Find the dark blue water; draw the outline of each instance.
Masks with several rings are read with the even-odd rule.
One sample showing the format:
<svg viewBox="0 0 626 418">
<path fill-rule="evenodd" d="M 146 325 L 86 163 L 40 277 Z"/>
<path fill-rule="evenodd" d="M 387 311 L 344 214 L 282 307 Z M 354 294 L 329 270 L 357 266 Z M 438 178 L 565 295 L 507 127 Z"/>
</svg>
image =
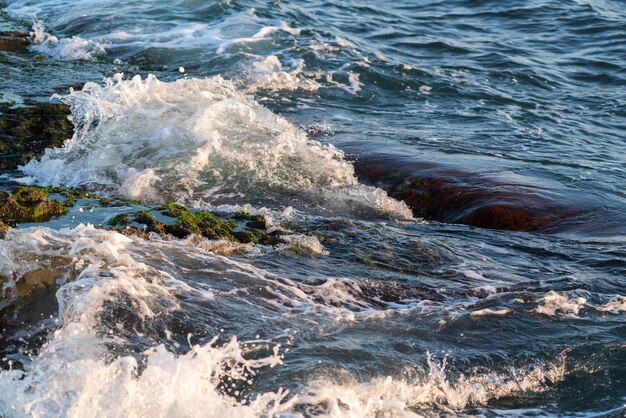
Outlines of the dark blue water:
<svg viewBox="0 0 626 418">
<path fill-rule="evenodd" d="M 4 178 L 87 189 L 151 202 L 178 200 L 193 206 L 228 210 L 242 206 L 268 214 L 286 230 L 283 248 L 261 246 L 233 252 L 209 243 L 129 239 L 77 225 L 81 223 L 103 224 L 113 213 L 105 208 L 72 213 L 39 229 L 25 225 L 0 244 L 1 279 L 18 283 L 36 274 L 51 278 L 59 293 L 31 303 L 12 301 L 14 319 L 43 300 L 52 304 L 51 319 L 32 318 L 7 332 L 5 356 L 20 363 L 25 372 L 0 372 L 5 415 L 84 416 L 89 411 L 104 416 L 442 416 L 623 416 L 626 402 L 626 47 L 626 4 L 621 1 L 305 1 L 198 1 L 19 1 L 9 1 L 0 19 L 0 29 L 30 32 L 33 42 L 27 52 L 0 52 L 2 100 L 23 103 L 97 83 L 65 98 L 81 128 L 72 143 Z M 30 326 L 43 330 L 45 344 L 26 356 L 18 340 L 33 338 Z M 116 72 L 161 80 L 110 81 Z M 232 373 L 246 366 L 256 374 L 253 380 Z"/>
</svg>

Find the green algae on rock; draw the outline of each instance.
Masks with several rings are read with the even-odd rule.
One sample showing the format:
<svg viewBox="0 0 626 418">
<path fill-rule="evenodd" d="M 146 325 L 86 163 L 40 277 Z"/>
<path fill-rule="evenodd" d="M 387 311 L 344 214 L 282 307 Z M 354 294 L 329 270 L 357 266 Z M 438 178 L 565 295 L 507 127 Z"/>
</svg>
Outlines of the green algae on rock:
<svg viewBox="0 0 626 418">
<path fill-rule="evenodd" d="M 5 223 L 9 224 L 13 224 L 25 222 L 37 222 L 46 221 L 54 217 L 67 213 L 67 202 L 61 202 L 55 199 L 48 199 L 48 193 L 43 189 L 24 187 L 20 187 L 13 193 L 6 191 L 0 191 L 0 220 Z"/>
<path fill-rule="evenodd" d="M 95 199 L 100 201 L 104 199 L 97 195 L 90 193 L 86 193 L 76 190 L 57 187 L 17 186 L 10 191 L 4 190 L 0 190 L 0 233 L 2 233 L 2 225 L 13 225 L 18 223 L 37 222 L 44 222 L 67 213 L 68 208 L 74 206 L 78 199 Z"/>
<path fill-rule="evenodd" d="M 267 232 L 268 222 L 264 215 L 255 215 L 241 211 L 231 215 L 220 216 L 206 211 L 195 211 L 177 203 L 166 203 L 152 209 L 114 215 L 108 222 L 109 228 L 126 235 L 131 235 L 147 238 L 150 232 L 163 236 L 167 234 L 180 239 L 195 235 L 214 240 L 221 239 L 240 243 L 273 244 L 278 243 L 278 236 Z M 67 213 L 68 209 L 76 204 L 79 199 L 89 199 L 96 200 L 104 207 L 112 206 L 116 203 L 140 204 L 141 203 L 119 198 L 104 198 L 96 194 L 86 193 L 76 190 L 57 187 L 17 186 L 10 191 L 4 190 L 0 191 L 0 239 L 13 226 L 19 223 L 44 222 Z"/>
<path fill-rule="evenodd" d="M 182 205 L 174 203 L 167 203 L 153 209 L 164 218 L 162 222 L 154 214 L 144 210 L 133 213 L 121 214 L 115 216 L 107 223 L 111 226 L 121 230 L 128 234 L 143 236 L 151 232 L 161 235 L 171 235 L 177 238 L 186 238 L 192 235 L 198 235 L 212 240 L 221 239 L 236 242 L 247 243 L 273 244 L 278 242 L 277 236 L 266 233 L 267 221 L 263 215 L 249 215 L 244 216 L 239 211 L 229 219 L 222 219 L 216 214 L 204 211 L 194 211 Z M 238 224 L 237 220 L 246 221 L 245 225 Z"/>
<path fill-rule="evenodd" d="M 66 140 L 72 137 L 74 128 L 68 117 L 70 113 L 69 106 L 62 104 L 50 104 L 37 104 L 33 106 L 13 108 L 7 104 L 0 104 L 0 170 L 8 170 L 15 169 L 20 165 L 25 164 L 33 158 L 41 158 L 46 148 L 62 147 Z"/>
</svg>

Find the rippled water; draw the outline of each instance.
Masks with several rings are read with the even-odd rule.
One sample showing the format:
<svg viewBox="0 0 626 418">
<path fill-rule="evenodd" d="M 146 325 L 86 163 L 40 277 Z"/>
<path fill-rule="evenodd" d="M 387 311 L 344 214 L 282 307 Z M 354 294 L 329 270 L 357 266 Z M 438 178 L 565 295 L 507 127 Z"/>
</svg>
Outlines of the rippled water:
<svg viewBox="0 0 626 418">
<path fill-rule="evenodd" d="M 126 208 L 77 209 L 42 226 L 22 225 L 0 242 L 0 279 L 3 284 L 0 385 L 2 414 L 9 416 L 574 416 L 623 416 L 626 403 L 626 192 L 626 61 L 626 9 L 622 1 L 441 1 L 205 2 L 10 0 L 0 18 L 0 29 L 33 32 L 28 52 L 0 52 L 2 100 L 18 102 L 60 100 L 70 104 L 77 133 L 64 147 L 5 175 L 3 179 L 75 187 L 152 202 L 176 200 L 197 208 L 231 211 L 241 207 L 265 214 L 284 230 L 282 245 L 239 245 L 203 240 L 138 239 L 95 228 Z M 388 182 L 426 174 L 489 194 L 487 205 L 501 202 L 554 216 L 559 221 L 528 233 L 421 220 L 422 208 L 395 200 Z M 467 219 L 457 213 L 443 220 Z"/>
</svg>

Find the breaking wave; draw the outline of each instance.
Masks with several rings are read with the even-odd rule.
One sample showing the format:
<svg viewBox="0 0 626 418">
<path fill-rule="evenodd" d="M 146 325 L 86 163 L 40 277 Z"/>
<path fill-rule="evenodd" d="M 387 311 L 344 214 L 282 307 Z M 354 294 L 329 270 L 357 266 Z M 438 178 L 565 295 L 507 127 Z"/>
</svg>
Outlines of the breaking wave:
<svg viewBox="0 0 626 418">
<path fill-rule="evenodd" d="M 422 407 L 432 411 L 460 411 L 469 406 L 481 406 L 494 399 L 529 392 L 540 392 L 566 376 L 564 357 L 549 362 L 511 367 L 504 371 L 476 368 L 461 374 L 448 369 L 448 360 L 438 361 L 428 355 L 426 365 L 412 367 L 396 377 L 388 376 L 360 379 L 340 369 L 332 380 L 310 377 L 301 388 L 285 388 L 278 380 L 273 387 L 255 391 L 256 377 L 270 369 L 280 369 L 288 360 L 280 343 L 271 340 L 241 341 L 234 337 L 221 336 L 203 340 L 201 335 L 185 335 L 174 328 L 156 326 L 181 310 L 182 297 L 196 296 L 198 300 L 215 301 L 233 294 L 217 290 L 221 285 L 203 289 L 175 279 L 175 271 L 150 266 L 157 260 L 176 259 L 175 253 L 201 261 L 197 268 L 215 271 L 215 280 L 234 278 L 233 286 L 240 286 L 246 276 L 254 276 L 253 268 L 190 246 L 184 241 L 146 241 L 82 225 L 72 229 L 54 231 L 44 228 L 13 230 L 0 245 L 1 260 L 30 259 L 31 263 L 3 263 L 1 274 L 7 281 L 19 282 L 27 272 L 45 268 L 54 259 L 62 258 L 75 277 L 59 281 L 57 327 L 39 351 L 22 368 L 0 372 L 0 411 L 7 416 L 161 416 L 251 416 L 331 416 L 335 417 L 386 416 L 411 416 Z M 275 280 L 276 289 L 286 288 L 289 282 Z M 124 316 L 107 314 L 117 309 L 126 311 Z M 331 291 L 338 282 L 330 281 L 326 290 Z M 187 347 L 174 343 L 186 337 Z M 256 345 L 265 345 L 265 350 L 255 351 Z"/>
<path fill-rule="evenodd" d="M 106 55 L 106 45 L 102 43 L 74 36 L 70 38 L 59 38 L 46 32 L 42 22 L 36 22 L 33 26 L 30 35 L 32 43 L 30 47 L 31 50 L 48 56 L 62 60 L 92 60 L 99 56 Z"/>
<path fill-rule="evenodd" d="M 358 210 L 368 209 L 404 218 L 412 218 L 405 204 L 389 198 L 382 190 L 358 184 L 353 167 L 335 147 L 309 139 L 306 134 L 237 90 L 220 76 L 204 79 L 180 79 L 173 82 L 162 82 L 152 75 L 143 80 L 139 75 L 127 80 L 118 74 L 103 85 L 88 83 L 81 89 L 60 98 L 71 107 L 76 133 L 62 148 L 48 149 L 40 161 L 31 161 L 20 169 L 38 184 L 89 188 L 108 191 L 118 195 L 151 201 L 172 200 L 211 203 L 225 197 L 236 197 L 240 199 L 272 201 L 290 200 L 320 195 L 333 197 L 323 199 L 331 210 L 336 201 L 343 211 L 347 199 Z"/>
</svg>

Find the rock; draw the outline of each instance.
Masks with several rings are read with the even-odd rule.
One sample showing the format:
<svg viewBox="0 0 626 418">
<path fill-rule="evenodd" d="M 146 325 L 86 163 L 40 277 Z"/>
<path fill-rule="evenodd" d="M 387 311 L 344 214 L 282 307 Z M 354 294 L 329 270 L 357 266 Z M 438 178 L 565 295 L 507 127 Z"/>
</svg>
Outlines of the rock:
<svg viewBox="0 0 626 418">
<path fill-rule="evenodd" d="M 7 225 L 4 222 L 0 221 L 0 239 L 4 239 L 6 235 L 7 232 L 10 231 L 11 228 Z"/>
<path fill-rule="evenodd" d="M 266 232 L 267 221 L 263 215 L 255 215 L 239 212 L 228 219 L 222 219 L 218 215 L 204 211 L 193 211 L 180 204 L 168 203 L 153 209 L 160 213 L 167 221 L 158 220 L 156 216 L 145 210 L 134 213 L 120 214 L 111 219 L 108 224 L 123 233 L 143 237 L 152 232 L 161 235 L 170 235 L 182 239 L 195 235 L 204 237 L 213 240 L 224 240 L 243 243 L 252 243 L 271 244 L 277 242 L 277 238 L 273 235 Z M 239 224 L 235 220 L 246 221 L 244 226 Z"/>
<path fill-rule="evenodd" d="M 356 174 L 361 180 L 386 190 L 391 197 L 405 202 L 411 209 L 414 215 L 432 221 L 463 224 L 478 227 L 504 230 L 527 231 L 554 231 L 561 221 L 578 215 L 584 211 L 572 203 L 557 199 L 555 195 L 548 190 L 543 190 L 533 186 L 486 178 L 471 173 L 430 162 L 408 161 L 395 156 L 379 155 L 358 159 L 355 163 Z"/>
<path fill-rule="evenodd" d="M 72 137 L 74 128 L 68 117 L 70 113 L 69 106 L 62 104 L 39 104 L 35 106 L 18 108 L 13 109 L 5 105 L 0 107 L 0 170 L 16 169 L 19 165 L 23 165 L 33 158 L 38 158 L 42 156 L 46 148 L 61 147 L 67 139 Z"/>
<path fill-rule="evenodd" d="M 84 193 L 77 190 L 53 187 L 19 186 L 10 191 L 4 190 L 0 190 L 0 222 L 11 225 L 13 224 L 29 222 L 44 222 L 56 217 L 63 215 L 67 212 L 68 208 L 73 206 L 78 199 L 93 199 L 97 200 L 102 199 L 97 195 L 88 193 Z M 62 200 L 50 197 L 50 195 L 54 195 Z"/>
<path fill-rule="evenodd" d="M 216 214 L 203 211 L 194 211 L 180 204 L 167 203 L 150 210 L 142 210 L 132 213 L 121 213 L 108 220 L 108 230 L 114 230 L 123 234 L 148 239 L 150 233 L 173 236 L 177 238 L 187 238 L 194 235 L 214 240 L 224 240 L 242 243 L 251 243 L 272 244 L 278 242 L 277 233 L 267 233 L 266 228 L 268 223 L 264 216 L 240 212 L 234 215 L 221 217 Z M 97 195 L 76 190 L 54 187 L 19 186 L 10 190 L 0 190 L 0 239 L 10 229 L 10 225 L 33 222 L 43 222 L 64 214 L 80 199 L 92 199 L 107 207 L 114 206 L 114 202 L 138 204 L 123 198 L 106 199 Z M 162 218 L 157 219 L 153 211 Z"/>
<path fill-rule="evenodd" d="M 266 230 L 268 226 L 266 219 L 263 215 L 257 214 L 258 215 L 253 215 L 246 211 L 237 211 L 233 217 L 234 219 L 243 220 L 247 220 L 246 224 L 248 228 Z"/>
<path fill-rule="evenodd" d="M 28 51 L 28 48 L 30 44 L 30 38 L 28 33 L 21 32 L 17 31 L 6 31 L 4 32 L 0 32 L 0 51 L 11 52 L 20 52 L 20 53 Z"/>
<path fill-rule="evenodd" d="M 54 217 L 62 215 L 67 212 L 67 208 L 66 204 L 53 199 L 47 200 L 48 193 L 41 189 L 29 187 L 19 187 L 14 194 L 7 191 L 0 191 L 0 221 L 11 224 L 27 222 L 37 222 L 46 221 Z"/>
</svg>

